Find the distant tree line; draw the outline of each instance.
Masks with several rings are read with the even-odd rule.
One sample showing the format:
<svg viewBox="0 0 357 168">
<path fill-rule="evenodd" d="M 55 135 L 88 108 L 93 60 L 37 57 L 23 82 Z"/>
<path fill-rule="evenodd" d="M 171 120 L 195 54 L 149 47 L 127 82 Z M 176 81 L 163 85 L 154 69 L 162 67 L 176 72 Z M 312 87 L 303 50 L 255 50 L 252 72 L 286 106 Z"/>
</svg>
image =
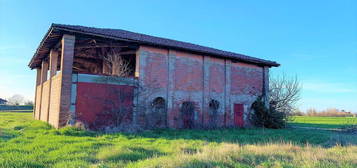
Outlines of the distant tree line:
<svg viewBox="0 0 357 168">
<path fill-rule="evenodd" d="M 303 112 L 299 110 L 294 111 L 292 114 L 292 115 L 297 116 L 312 116 L 329 117 L 356 117 L 356 114 L 353 113 L 348 111 L 342 110 L 340 110 L 336 108 L 330 108 L 323 110 L 319 111 L 313 108 L 309 108 L 311 109 L 306 110 L 306 112 Z"/>
<path fill-rule="evenodd" d="M 33 106 L 34 104 L 34 102 L 30 100 L 26 100 L 23 96 L 19 94 L 16 94 L 6 99 L 1 99 L 0 97 L 0 100 L 2 100 L 0 103 L 1 104 L 8 105 L 17 106 L 22 105 Z"/>
</svg>

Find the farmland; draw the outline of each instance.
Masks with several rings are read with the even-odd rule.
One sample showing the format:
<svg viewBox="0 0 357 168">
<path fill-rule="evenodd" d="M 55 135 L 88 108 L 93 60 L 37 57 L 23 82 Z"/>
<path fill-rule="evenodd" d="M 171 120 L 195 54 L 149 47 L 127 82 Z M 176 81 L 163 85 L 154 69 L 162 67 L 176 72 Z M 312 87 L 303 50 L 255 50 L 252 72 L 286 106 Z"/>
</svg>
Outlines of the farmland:
<svg viewBox="0 0 357 168">
<path fill-rule="evenodd" d="M 328 128 L 341 128 L 352 125 L 356 125 L 357 123 L 357 118 L 355 117 L 320 117 L 302 116 L 295 116 L 291 118 L 290 125 L 294 126 L 303 127 L 309 127 Z"/>
<path fill-rule="evenodd" d="M 323 130 L 291 128 L 277 130 L 267 129 L 230 129 L 208 130 L 159 130 L 149 131 L 133 134 L 126 133 L 104 134 L 79 130 L 69 127 L 56 130 L 44 122 L 32 120 L 32 113 L 24 113 L 0 112 L 0 167 L 96 167 L 100 168 L 113 167 L 299 167 L 357 167 L 357 136 L 352 134 Z M 291 121 L 292 125 L 329 128 L 339 128 L 351 124 L 340 119 L 330 119 L 304 118 L 298 117 Z"/>
</svg>

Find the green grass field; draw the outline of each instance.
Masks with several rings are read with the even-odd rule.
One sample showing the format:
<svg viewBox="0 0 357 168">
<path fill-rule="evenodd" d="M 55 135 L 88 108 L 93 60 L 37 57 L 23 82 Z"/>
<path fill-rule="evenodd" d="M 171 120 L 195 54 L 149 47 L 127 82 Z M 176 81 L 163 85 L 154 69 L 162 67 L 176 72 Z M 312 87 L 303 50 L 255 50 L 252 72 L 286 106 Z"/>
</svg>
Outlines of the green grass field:
<svg viewBox="0 0 357 168">
<path fill-rule="evenodd" d="M 269 129 L 232 129 L 210 130 L 160 130 L 150 131 L 134 134 L 117 133 L 113 134 L 102 134 L 93 132 L 77 130 L 69 127 L 56 130 L 44 122 L 32 120 L 32 113 L 22 113 L 0 112 L 0 167 L 58 167 L 62 168 L 71 167 L 96 167 L 100 168 L 113 167 L 230 167 L 286 167 L 290 168 L 313 167 L 344 167 L 348 168 L 357 167 L 357 136 L 324 130 L 288 129 L 273 130 Z"/>
<path fill-rule="evenodd" d="M 356 125 L 357 123 L 357 118 L 355 117 L 319 117 L 301 116 L 295 116 L 291 118 L 290 125 L 294 126 L 305 127 L 309 127 L 328 128 L 341 128 L 352 125 Z"/>
</svg>

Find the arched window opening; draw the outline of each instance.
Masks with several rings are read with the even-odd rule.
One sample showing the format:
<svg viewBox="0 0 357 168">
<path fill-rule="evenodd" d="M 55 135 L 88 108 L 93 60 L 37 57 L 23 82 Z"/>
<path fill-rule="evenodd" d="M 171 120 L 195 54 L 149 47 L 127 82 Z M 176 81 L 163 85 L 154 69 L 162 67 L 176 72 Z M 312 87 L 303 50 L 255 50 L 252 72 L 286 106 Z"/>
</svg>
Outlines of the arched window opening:
<svg viewBox="0 0 357 168">
<path fill-rule="evenodd" d="M 194 116 L 195 106 L 194 102 L 188 101 L 186 101 L 182 103 L 181 110 L 180 109 L 182 116 L 183 128 L 187 129 L 189 128 L 193 128 L 194 126 Z"/>
<path fill-rule="evenodd" d="M 152 112 L 147 118 L 149 119 L 148 123 L 150 128 L 166 128 L 167 126 L 167 116 L 166 103 L 165 99 L 161 97 L 158 97 L 154 99 L 151 104 L 151 112 Z"/>
<path fill-rule="evenodd" d="M 219 107 L 220 105 L 219 101 L 212 99 L 211 100 L 209 103 L 209 121 L 210 119 L 209 127 L 211 128 L 215 128 L 219 125 L 217 123 L 219 115 L 218 114 Z"/>
<path fill-rule="evenodd" d="M 213 110 L 218 110 L 219 109 L 219 105 L 220 105 L 219 101 L 212 99 L 211 100 L 209 103 L 209 108 Z"/>
<path fill-rule="evenodd" d="M 158 97 L 154 99 L 151 105 L 153 106 L 151 107 L 158 108 L 164 108 L 165 106 L 165 99 L 161 97 Z"/>
</svg>

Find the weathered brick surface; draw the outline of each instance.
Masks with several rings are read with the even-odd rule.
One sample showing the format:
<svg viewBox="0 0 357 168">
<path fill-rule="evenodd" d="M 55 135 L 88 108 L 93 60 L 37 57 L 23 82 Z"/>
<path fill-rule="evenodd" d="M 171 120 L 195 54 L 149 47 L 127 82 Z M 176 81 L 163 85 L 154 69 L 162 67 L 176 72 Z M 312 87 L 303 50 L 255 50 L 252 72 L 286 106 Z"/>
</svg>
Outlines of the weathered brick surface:
<svg viewBox="0 0 357 168">
<path fill-rule="evenodd" d="M 255 66 L 241 63 L 233 63 L 232 65 L 231 76 L 232 80 L 233 78 L 231 85 L 231 94 L 244 95 L 259 95 L 262 93 L 263 85 L 263 71 L 262 67 Z"/>
<path fill-rule="evenodd" d="M 58 128 L 59 116 L 60 105 L 60 101 L 61 77 L 61 73 L 58 73 L 58 74 L 51 78 L 51 94 L 50 99 L 49 118 L 49 123 L 55 127 Z"/>
<path fill-rule="evenodd" d="M 42 89 L 41 91 L 42 86 L 40 85 L 39 84 L 36 88 L 36 96 L 35 96 L 36 98 L 35 103 L 36 101 L 35 106 L 35 119 L 40 120 L 40 111 L 41 103 Z"/>
<path fill-rule="evenodd" d="M 210 92 L 223 93 L 224 93 L 225 85 L 225 67 L 224 60 L 222 59 L 212 58 L 211 56 L 211 63 L 209 69 L 210 73 L 209 80 L 209 84 Z"/>
<path fill-rule="evenodd" d="M 167 87 L 168 83 L 168 77 L 167 79 L 168 73 L 168 63 L 167 50 L 162 50 L 150 48 L 146 48 L 146 51 L 149 51 L 143 54 L 145 54 L 145 63 L 142 67 L 144 71 L 144 75 L 143 80 L 144 78 L 144 83 L 148 85 L 150 87 L 163 88 Z"/>
<path fill-rule="evenodd" d="M 175 90 L 184 91 L 202 91 L 203 87 L 203 68 L 202 70 L 203 62 L 203 56 L 198 55 L 188 54 L 181 52 L 175 52 L 176 57 L 174 74 L 169 74 L 175 76 L 175 82 L 174 80 L 175 89 L 174 87 Z"/>
<path fill-rule="evenodd" d="M 77 85 L 77 92 L 76 115 L 76 119 L 83 122 L 87 125 L 92 129 L 100 129 L 109 126 L 119 126 L 123 124 L 128 125 L 132 124 L 133 100 L 134 87 L 132 86 L 121 85 L 103 84 L 98 83 L 78 82 Z"/>
<path fill-rule="evenodd" d="M 143 87 L 139 87 L 137 91 L 139 96 L 137 100 L 138 102 L 136 110 L 134 113 L 134 119 L 136 123 L 145 127 L 148 126 L 150 127 L 150 123 L 154 123 L 155 122 L 153 117 L 146 117 L 149 116 L 153 116 L 153 109 L 152 104 L 155 98 L 160 97 L 164 99 L 166 105 L 168 98 L 168 87 L 169 82 L 168 71 L 168 50 L 164 49 L 160 49 L 149 47 L 140 47 L 143 48 L 138 51 L 137 59 L 138 58 L 137 66 L 137 70 L 136 74 L 140 74 L 138 79 Z M 159 116 L 160 119 L 164 116 Z"/>
<path fill-rule="evenodd" d="M 62 42 L 62 48 L 61 65 L 62 79 L 61 84 L 60 105 L 59 123 L 59 127 L 61 127 L 65 125 L 70 117 L 70 106 L 71 104 L 70 99 L 71 95 L 72 77 L 72 70 L 74 53 L 75 37 L 70 35 L 63 35 Z"/>
<path fill-rule="evenodd" d="M 234 104 L 243 104 L 244 112 L 243 116 L 244 122 L 244 126 L 250 126 L 249 118 L 251 109 L 250 108 L 251 104 L 256 100 L 257 96 L 262 95 L 263 87 L 263 67 L 261 67 L 254 65 L 243 63 L 232 63 L 231 70 L 231 95 L 230 99 L 231 103 L 230 109 L 231 109 L 230 121 L 233 126 L 235 118 L 234 111 Z"/>
<path fill-rule="evenodd" d="M 208 58 L 210 58 L 208 63 L 207 63 L 209 67 L 209 77 L 208 75 L 209 83 L 209 89 L 207 95 L 207 101 L 205 101 L 204 106 L 206 106 L 206 110 L 204 114 L 205 114 L 206 122 L 206 127 L 221 127 L 225 126 L 225 89 L 226 85 L 225 76 L 225 60 L 211 57 Z M 209 106 L 210 102 L 211 102 L 215 100 L 218 104 L 218 109 L 216 110 L 212 107 Z"/>
<path fill-rule="evenodd" d="M 39 117 L 44 121 L 49 108 L 49 123 L 57 128 L 65 125 L 70 115 L 79 121 L 86 123 L 91 128 L 96 129 L 112 125 L 116 122 L 114 114 L 124 108 L 128 113 L 122 119 L 126 125 L 137 124 L 147 129 L 155 126 L 175 128 L 203 128 L 226 127 L 238 127 L 234 106 L 243 108 L 243 118 L 245 126 L 249 126 L 250 107 L 258 95 L 264 94 L 268 96 L 268 68 L 214 57 L 183 52 L 170 49 L 162 49 L 151 47 L 141 46 L 137 52 L 136 61 L 136 79 L 118 79 L 114 81 L 101 81 L 107 77 L 96 75 L 72 74 L 74 37 L 66 35 L 62 40 L 61 72 L 51 79 L 51 87 L 43 85 L 38 86 L 36 100 L 42 103 L 36 103 L 36 116 L 38 110 L 45 113 Z M 163 98 L 165 105 L 163 110 L 152 104 L 156 98 Z M 132 84 L 126 83 L 130 80 L 135 81 L 141 85 L 136 88 Z M 185 113 L 183 108 L 190 104 L 191 113 Z M 167 122 L 162 123 L 158 118 L 167 118 Z M 50 91 L 52 96 L 46 98 Z M 214 107 L 211 102 L 217 103 Z"/>
<path fill-rule="evenodd" d="M 180 110 L 184 101 L 192 101 L 195 107 L 194 116 L 194 127 L 215 127 L 234 126 L 234 104 L 243 104 L 244 110 L 244 119 L 248 121 L 251 103 L 255 100 L 257 96 L 263 94 L 263 68 L 258 66 L 244 63 L 233 63 L 229 60 L 222 59 L 187 53 L 179 51 L 146 47 L 141 47 L 138 51 L 140 63 L 137 69 L 140 73 L 139 78 L 144 79 L 144 88 L 155 82 L 159 81 L 156 86 L 161 89 L 159 94 L 155 93 L 150 98 L 140 99 L 144 102 L 149 102 L 157 96 L 167 98 L 167 112 L 168 126 L 172 128 L 183 128 L 183 116 Z M 213 100 L 219 103 L 218 108 L 213 111 L 209 104 Z"/>
<path fill-rule="evenodd" d="M 50 82 L 49 80 L 45 82 L 42 85 L 42 91 L 41 108 L 41 113 L 40 120 L 45 121 L 47 122 L 48 112 L 49 103 L 47 102 L 49 102 L 49 98 L 50 94 L 49 93 L 50 86 Z"/>
</svg>

